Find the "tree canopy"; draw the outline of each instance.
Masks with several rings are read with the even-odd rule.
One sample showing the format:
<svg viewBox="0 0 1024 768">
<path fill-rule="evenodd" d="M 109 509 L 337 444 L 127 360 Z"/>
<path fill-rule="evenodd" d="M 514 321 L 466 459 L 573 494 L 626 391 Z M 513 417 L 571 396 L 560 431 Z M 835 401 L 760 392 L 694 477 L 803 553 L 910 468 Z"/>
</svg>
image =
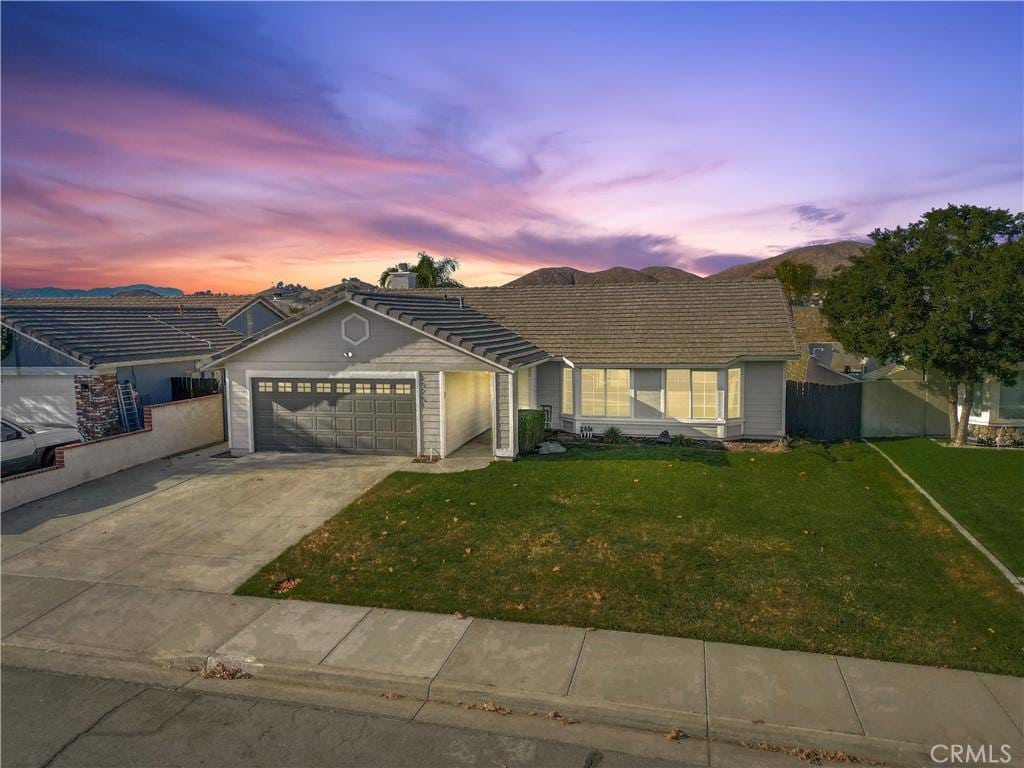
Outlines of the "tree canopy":
<svg viewBox="0 0 1024 768">
<path fill-rule="evenodd" d="M 456 259 L 447 257 L 435 258 L 431 256 L 425 251 L 420 251 L 417 255 L 419 261 L 409 270 L 416 275 L 417 287 L 433 288 L 438 287 L 461 287 L 462 283 L 454 279 L 453 274 L 460 266 Z M 382 287 L 386 287 L 391 274 L 399 271 L 398 265 L 387 268 L 381 275 L 379 282 Z"/>
<path fill-rule="evenodd" d="M 775 275 L 782 284 L 787 295 L 792 302 L 806 297 L 810 294 L 817 272 L 813 264 L 800 263 L 787 259 L 776 264 L 774 269 Z"/>
<path fill-rule="evenodd" d="M 967 421 L 973 402 L 975 384 L 990 376 L 1012 385 L 1024 358 L 1024 243 L 1019 239 L 1024 231 L 1024 214 L 998 209 L 951 205 L 925 213 L 919 221 L 891 230 L 876 230 L 870 235 L 875 245 L 830 279 L 822 309 L 834 336 L 850 351 L 890 361 L 899 361 L 917 370 L 940 372 L 949 382 L 948 404 L 951 438 L 956 445 L 966 441 Z"/>
</svg>

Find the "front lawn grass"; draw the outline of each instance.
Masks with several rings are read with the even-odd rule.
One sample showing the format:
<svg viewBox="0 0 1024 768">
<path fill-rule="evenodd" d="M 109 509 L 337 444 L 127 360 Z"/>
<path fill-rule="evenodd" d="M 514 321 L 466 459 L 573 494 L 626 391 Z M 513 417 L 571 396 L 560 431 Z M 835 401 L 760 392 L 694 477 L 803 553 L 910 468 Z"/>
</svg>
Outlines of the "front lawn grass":
<svg viewBox="0 0 1024 768">
<path fill-rule="evenodd" d="M 1024 598 L 868 445 L 853 443 L 831 446 L 801 445 L 788 453 L 738 453 L 674 448 L 571 448 L 566 454 L 491 465 L 483 470 L 452 474 L 395 473 L 269 564 L 237 590 L 241 594 L 463 614 L 489 618 L 634 631 L 1024 675 Z M 283 579 L 302 579 L 283 595 L 273 590 Z"/>
<path fill-rule="evenodd" d="M 974 448 L 950 448 L 925 438 L 901 440 L 879 440 L 873 441 L 1007 566 L 1015 574 L 1024 576 L 1024 451 L 1004 449 Z"/>
</svg>

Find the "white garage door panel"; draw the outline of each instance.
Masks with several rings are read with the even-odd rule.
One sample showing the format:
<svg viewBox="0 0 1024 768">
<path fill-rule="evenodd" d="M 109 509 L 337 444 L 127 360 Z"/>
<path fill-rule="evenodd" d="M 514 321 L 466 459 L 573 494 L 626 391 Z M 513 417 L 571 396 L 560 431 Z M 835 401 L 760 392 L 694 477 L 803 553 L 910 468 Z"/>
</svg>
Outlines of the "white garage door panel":
<svg viewBox="0 0 1024 768">
<path fill-rule="evenodd" d="M 2 380 L 2 415 L 16 422 L 33 423 L 63 423 L 73 425 L 77 423 L 75 401 L 74 378 L 70 376 L 55 375 L 49 376 L 23 376 L 3 375 Z"/>
<path fill-rule="evenodd" d="M 446 455 L 450 454 L 463 444 L 491 427 L 491 389 L 492 373 L 470 372 L 460 373 L 446 372 L 444 376 L 445 418 L 445 449 Z"/>
</svg>

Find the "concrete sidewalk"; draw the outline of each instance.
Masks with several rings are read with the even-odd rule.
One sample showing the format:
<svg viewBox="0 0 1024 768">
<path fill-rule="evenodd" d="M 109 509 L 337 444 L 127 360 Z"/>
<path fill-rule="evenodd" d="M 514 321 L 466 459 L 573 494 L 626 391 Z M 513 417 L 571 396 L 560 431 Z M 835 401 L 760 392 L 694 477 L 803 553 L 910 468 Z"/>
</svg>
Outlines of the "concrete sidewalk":
<svg viewBox="0 0 1024 768">
<path fill-rule="evenodd" d="M 133 663 L 182 669 L 220 661 L 252 672 L 254 679 L 231 682 L 240 691 L 257 681 L 401 696 L 405 701 L 496 705 L 520 713 L 557 713 L 583 721 L 661 731 L 679 728 L 692 737 L 809 747 L 894 763 L 927 764 L 934 744 L 1008 745 L 1017 761 L 1024 755 L 1024 679 L 648 635 L 501 622 L 413 612 L 262 599 L 117 584 L 9 575 L 3 579 L 3 649 L 7 658 L 56 653 L 105 660 L 114 665 Z"/>
</svg>

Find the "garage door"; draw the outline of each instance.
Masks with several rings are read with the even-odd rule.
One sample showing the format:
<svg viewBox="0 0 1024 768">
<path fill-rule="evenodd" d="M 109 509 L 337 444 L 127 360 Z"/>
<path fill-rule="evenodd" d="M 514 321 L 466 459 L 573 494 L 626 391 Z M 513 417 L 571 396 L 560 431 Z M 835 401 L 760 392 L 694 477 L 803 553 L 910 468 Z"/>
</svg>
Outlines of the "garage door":
<svg viewBox="0 0 1024 768">
<path fill-rule="evenodd" d="M 416 451 L 416 418 L 413 381 L 379 380 L 332 380 L 277 378 L 253 379 L 254 438 L 256 451 L 293 451 L 414 455 Z"/>
</svg>

